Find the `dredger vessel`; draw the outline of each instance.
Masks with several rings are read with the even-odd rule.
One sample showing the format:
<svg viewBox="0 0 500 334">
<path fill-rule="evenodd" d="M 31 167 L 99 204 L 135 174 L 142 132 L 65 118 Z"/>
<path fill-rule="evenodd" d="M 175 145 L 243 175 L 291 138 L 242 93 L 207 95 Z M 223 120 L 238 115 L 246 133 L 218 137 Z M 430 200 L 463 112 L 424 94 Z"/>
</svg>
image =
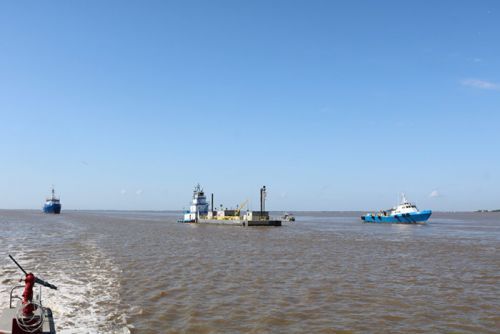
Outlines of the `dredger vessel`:
<svg viewBox="0 0 500 334">
<path fill-rule="evenodd" d="M 225 225 L 250 226 L 282 226 L 281 220 L 271 218 L 268 211 L 265 210 L 265 199 L 267 194 L 266 185 L 260 189 L 260 211 L 242 211 L 248 203 L 248 200 L 239 205 L 236 209 L 224 209 L 222 205 L 218 210 L 214 209 L 214 195 L 211 196 L 211 209 L 202 188 L 199 184 L 194 188 L 190 209 L 184 212 L 184 218 L 178 222 L 185 223 L 212 224 Z"/>
</svg>

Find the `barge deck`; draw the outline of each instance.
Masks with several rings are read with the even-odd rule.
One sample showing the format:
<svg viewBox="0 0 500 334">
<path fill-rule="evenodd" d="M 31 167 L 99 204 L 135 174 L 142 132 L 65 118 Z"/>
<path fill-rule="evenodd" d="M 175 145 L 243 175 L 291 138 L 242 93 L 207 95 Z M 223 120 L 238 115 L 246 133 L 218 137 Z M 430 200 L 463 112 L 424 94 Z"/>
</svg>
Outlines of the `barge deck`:
<svg viewBox="0 0 500 334">
<path fill-rule="evenodd" d="M 203 224 L 228 225 L 251 227 L 252 226 L 282 226 L 282 222 L 279 220 L 231 220 L 211 219 L 199 219 L 196 223 Z"/>
</svg>

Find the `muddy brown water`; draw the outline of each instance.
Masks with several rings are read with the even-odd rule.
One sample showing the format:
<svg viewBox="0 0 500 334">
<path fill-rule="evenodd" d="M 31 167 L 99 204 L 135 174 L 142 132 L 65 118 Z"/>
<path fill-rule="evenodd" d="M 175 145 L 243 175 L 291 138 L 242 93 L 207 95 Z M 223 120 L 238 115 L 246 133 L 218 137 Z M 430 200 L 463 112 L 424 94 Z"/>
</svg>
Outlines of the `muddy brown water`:
<svg viewBox="0 0 500 334">
<path fill-rule="evenodd" d="M 430 333 L 500 333 L 500 213 L 435 213 L 426 226 L 361 224 L 359 212 L 296 212 L 297 221 L 281 227 L 202 226 L 176 223 L 181 212 L 145 212 L 65 211 L 60 215 L 45 215 L 36 211 L 0 211 L 0 303 L 7 307 L 10 288 L 22 276 L 6 255 L 10 252 L 27 268 L 59 287 L 58 291 L 43 290 L 44 303 L 52 308 L 60 333 Z"/>
</svg>

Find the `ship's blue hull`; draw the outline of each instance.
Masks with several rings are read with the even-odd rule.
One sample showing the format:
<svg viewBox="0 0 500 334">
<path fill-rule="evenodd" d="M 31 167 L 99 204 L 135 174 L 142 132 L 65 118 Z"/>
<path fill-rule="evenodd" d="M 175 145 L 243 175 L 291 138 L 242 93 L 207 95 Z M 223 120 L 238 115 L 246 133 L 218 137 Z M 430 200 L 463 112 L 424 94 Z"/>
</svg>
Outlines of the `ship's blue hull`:
<svg viewBox="0 0 500 334">
<path fill-rule="evenodd" d="M 43 208 L 43 212 L 45 213 L 54 214 L 60 214 L 61 210 L 61 204 L 45 204 Z"/>
<path fill-rule="evenodd" d="M 430 210 L 425 210 L 419 212 L 386 216 L 371 215 L 369 214 L 361 217 L 362 220 L 367 223 L 395 223 L 410 224 L 423 223 L 427 221 L 430 217 L 433 211 Z"/>
</svg>

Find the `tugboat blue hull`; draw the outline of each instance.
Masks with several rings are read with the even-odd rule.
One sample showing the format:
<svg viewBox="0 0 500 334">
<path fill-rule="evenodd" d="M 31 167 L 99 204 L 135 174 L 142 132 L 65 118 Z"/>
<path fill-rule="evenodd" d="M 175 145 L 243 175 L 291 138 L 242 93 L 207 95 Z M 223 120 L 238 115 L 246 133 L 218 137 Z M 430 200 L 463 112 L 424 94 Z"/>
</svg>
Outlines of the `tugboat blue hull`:
<svg viewBox="0 0 500 334">
<path fill-rule="evenodd" d="M 370 215 L 370 214 L 360 217 L 366 223 L 391 223 L 410 224 L 425 223 L 430 217 L 433 211 L 429 210 L 424 210 L 424 211 L 402 214 L 398 214 L 390 216 L 386 216 Z"/>
<path fill-rule="evenodd" d="M 43 210 L 44 213 L 53 214 L 60 214 L 61 210 L 61 204 L 53 204 L 49 205 L 44 205 Z"/>
</svg>

